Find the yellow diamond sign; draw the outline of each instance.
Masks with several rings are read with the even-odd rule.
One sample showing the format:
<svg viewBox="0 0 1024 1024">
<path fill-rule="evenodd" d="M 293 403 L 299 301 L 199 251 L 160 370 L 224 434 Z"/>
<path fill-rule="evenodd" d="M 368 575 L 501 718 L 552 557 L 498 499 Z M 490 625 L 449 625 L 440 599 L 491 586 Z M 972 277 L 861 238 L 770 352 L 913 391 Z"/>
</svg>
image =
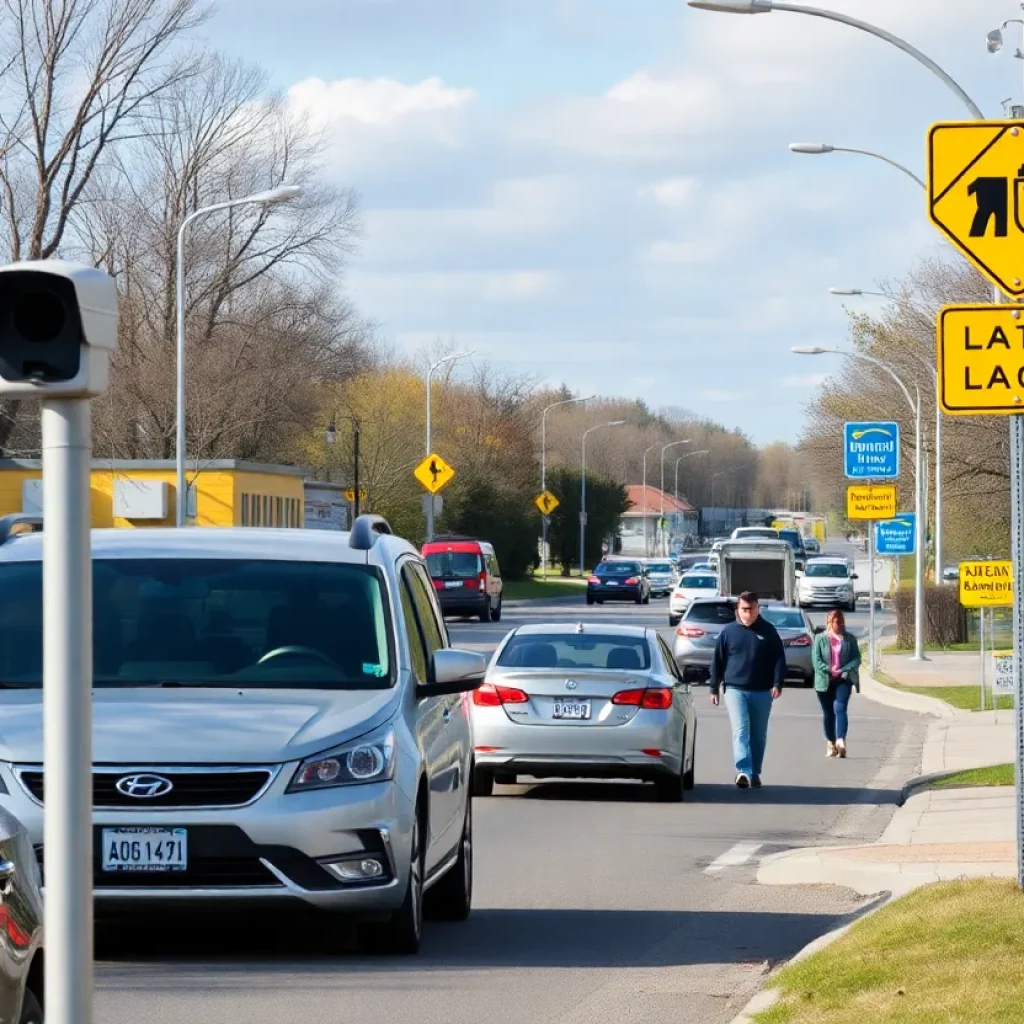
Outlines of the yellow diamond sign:
<svg viewBox="0 0 1024 1024">
<path fill-rule="evenodd" d="M 888 485 L 852 485 L 847 488 L 847 518 L 851 520 L 884 520 L 896 518 L 896 484 Z"/>
<path fill-rule="evenodd" d="M 975 121 L 971 122 L 945 122 L 934 124 L 928 133 L 928 202 L 930 219 L 945 235 L 982 273 L 1005 293 L 1016 297 L 1024 295 L 1024 121 Z"/>
<path fill-rule="evenodd" d="M 550 515 L 560 504 L 560 501 L 549 491 L 546 490 L 535 499 L 535 504 L 541 513 L 546 516 Z"/>
<path fill-rule="evenodd" d="M 435 454 L 430 454 L 414 469 L 414 476 L 429 493 L 435 494 L 448 484 L 455 477 L 455 470 L 439 456 Z"/>
</svg>

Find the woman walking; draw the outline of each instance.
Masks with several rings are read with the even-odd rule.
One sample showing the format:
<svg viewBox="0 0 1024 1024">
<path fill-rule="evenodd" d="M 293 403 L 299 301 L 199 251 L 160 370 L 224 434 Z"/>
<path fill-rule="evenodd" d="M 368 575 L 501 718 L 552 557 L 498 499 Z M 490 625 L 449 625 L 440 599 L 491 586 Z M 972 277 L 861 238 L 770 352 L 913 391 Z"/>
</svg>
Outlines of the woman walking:
<svg viewBox="0 0 1024 1024">
<path fill-rule="evenodd" d="M 814 684 L 822 710 L 824 731 L 827 743 L 825 756 L 843 758 L 847 756 L 848 707 L 852 690 L 859 690 L 859 667 L 861 660 L 859 644 L 856 638 L 846 631 L 844 615 L 840 610 L 831 610 L 826 617 L 826 631 L 815 638 L 813 650 Z"/>
</svg>

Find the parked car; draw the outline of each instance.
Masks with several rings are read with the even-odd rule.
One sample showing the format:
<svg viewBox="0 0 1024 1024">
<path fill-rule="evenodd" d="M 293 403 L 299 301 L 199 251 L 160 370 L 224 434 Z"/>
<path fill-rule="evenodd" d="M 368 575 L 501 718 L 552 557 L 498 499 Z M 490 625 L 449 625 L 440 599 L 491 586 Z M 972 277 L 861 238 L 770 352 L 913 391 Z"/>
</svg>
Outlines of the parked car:
<svg viewBox="0 0 1024 1024">
<path fill-rule="evenodd" d="M 0 1021 L 22 1024 L 43 1024 L 43 964 L 43 902 L 41 874 L 32 842 L 24 825 L 0 806 L 0 911 L 2 915 L 0 926 L 0 968 L 4 981 L 0 988 Z"/>
<path fill-rule="evenodd" d="M 795 563 L 795 567 L 797 571 L 803 571 L 807 560 L 807 556 L 802 535 L 798 529 L 792 528 L 785 528 L 778 531 L 779 539 L 785 540 L 789 544 L 793 551 Z"/>
<path fill-rule="evenodd" d="M 676 583 L 678 576 L 671 562 L 666 559 L 647 559 L 643 564 L 648 580 L 651 597 L 658 597 L 668 596 L 672 591 Z"/>
<path fill-rule="evenodd" d="M 669 604 L 669 626 L 676 626 L 692 602 L 697 599 L 714 596 L 718 593 L 719 579 L 715 574 L 708 572 L 700 572 L 692 570 L 681 577 L 670 597 Z"/>
<path fill-rule="evenodd" d="M 96 842 L 93 882 L 96 912 L 197 906 L 270 908 L 279 900 L 361 919 L 361 938 L 371 949 L 413 954 L 420 946 L 424 903 L 442 917 L 461 920 L 470 913 L 472 894 L 471 746 L 469 693 L 482 682 L 487 663 L 479 654 L 452 649 L 424 560 L 378 516 L 361 516 L 348 534 L 259 528 L 94 530 L 91 538 L 94 635 L 93 814 Z M 0 544 L 0 710 L 4 722 L 0 804 L 21 819 L 33 844 L 42 844 L 44 787 L 42 713 L 42 535 L 20 533 Z"/>
<path fill-rule="evenodd" d="M 813 685 L 814 679 L 812 656 L 814 636 L 822 631 L 822 627 L 814 627 L 805 613 L 798 608 L 762 601 L 760 610 L 762 617 L 776 628 L 782 640 L 785 650 L 787 678 L 796 678 L 806 685 Z"/>
<path fill-rule="evenodd" d="M 638 604 L 647 604 L 650 600 L 650 583 L 640 560 L 617 559 L 601 561 L 588 578 L 586 600 L 587 605 L 601 604 L 606 600 L 631 600 Z"/>
<path fill-rule="evenodd" d="M 959 580 L 960 571 L 959 570 L 959 565 L 947 565 L 943 570 L 942 577 L 945 582 L 955 582 Z"/>
<path fill-rule="evenodd" d="M 512 784 L 521 775 L 539 778 L 634 778 L 653 782 L 662 801 L 679 801 L 694 784 L 697 723 L 690 691 L 665 644 L 654 628 L 600 624 L 595 626 L 564 624 L 531 624 L 512 631 L 497 649 L 488 667 L 487 682 L 473 694 L 472 721 L 477 755 L 473 791 L 479 795 L 491 794 L 494 784 Z"/>
<path fill-rule="evenodd" d="M 692 602 L 677 627 L 673 647 L 673 656 L 685 679 L 695 678 L 705 682 L 709 679 L 715 645 L 722 629 L 736 619 L 734 598 L 700 598 Z"/>
<path fill-rule="evenodd" d="M 819 557 L 808 560 L 803 574 L 798 581 L 798 601 L 801 607 L 810 607 L 816 605 L 841 608 L 851 611 L 856 611 L 855 581 L 859 576 L 851 570 L 849 561 L 843 558 Z"/>
<path fill-rule="evenodd" d="M 493 547 L 488 542 L 460 536 L 439 536 L 423 545 L 421 552 L 425 560 L 443 612 L 446 616 L 478 616 L 481 622 L 499 621 L 501 617 L 503 584 L 499 566 Z"/>
</svg>

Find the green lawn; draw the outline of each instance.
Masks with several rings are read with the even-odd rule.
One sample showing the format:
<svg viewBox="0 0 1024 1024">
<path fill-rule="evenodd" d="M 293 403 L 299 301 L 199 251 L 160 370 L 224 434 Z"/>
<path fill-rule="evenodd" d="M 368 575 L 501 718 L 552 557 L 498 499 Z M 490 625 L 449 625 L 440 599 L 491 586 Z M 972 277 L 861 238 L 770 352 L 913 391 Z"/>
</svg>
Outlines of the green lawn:
<svg viewBox="0 0 1024 1024">
<path fill-rule="evenodd" d="M 930 652 L 980 652 L 978 641 L 969 641 L 961 643 L 956 643 L 945 646 L 937 644 L 925 644 L 924 650 Z M 914 646 L 905 647 L 893 644 L 881 648 L 881 653 L 898 654 L 908 654 L 914 651 Z"/>
<path fill-rule="evenodd" d="M 920 694 L 945 701 L 954 707 L 963 710 L 976 711 L 980 710 L 980 687 L 969 685 L 942 687 L 921 687 L 901 685 L 890 676 L 880 670 L 875 675 L 877 681 L 900 691 Z M 1013 709 L 1013 699 L 1011 695 L 1000 695 L 998 699 L 998 710 Z M 991 692 L 986 693 L 986 710 L 992 710 L 991 699 Z"/>
<path fill-rule="evenodd" d="M 938 788 L 956 786 L 1013 786 L 1015 782 L 1015 766 L 1011 763 L 967 770 L 944 776 L 928 783 L 929 786 Z"/>
<path fill-rule="evenodd" d="M 757 1024 L 966 1024 L 1018 1024 L 1024 1016 L 1024 896 L 1010 879 L 975 879 L 931 884 L 917 890 L 857 922 L 844 936 L 811 957 L 783 969 L 769 984 L 781 992 L 781 1002 L 753 1017 Z"/>
<path fill-rule="evenodd" d="M 583 597 L 585 590 L 585 582 L 581 580 L 577 582 L 560 579 L 553 579 L 546 581 L 540 578 L 535 578 L 530 580 L 505 580 L 503 587 L 503 599 L 511 600 L 541 599 L 566 596 L 576 596 Z"/>
</svg>

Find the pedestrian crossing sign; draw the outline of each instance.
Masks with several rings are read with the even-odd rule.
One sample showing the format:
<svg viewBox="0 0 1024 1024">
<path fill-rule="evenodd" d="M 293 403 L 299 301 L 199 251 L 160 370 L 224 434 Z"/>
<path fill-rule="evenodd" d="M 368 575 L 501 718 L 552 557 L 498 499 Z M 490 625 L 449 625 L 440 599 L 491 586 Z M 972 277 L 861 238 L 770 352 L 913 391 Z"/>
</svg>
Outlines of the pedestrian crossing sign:
<svg viewBox="0 0 1024 1024">
<path fill-rule="evenodd" d="M 928 208 L 931 221 L 976 268 L 1007 295 L 1020 297 L 1024 292 L 1024 122 L 1011 120 L 987 120 L 966 122 L 943 122 L 932 125 L 928 135 Z"/>
<path fill-rule="evenodd" d="M 550 515 L 560 504 L 558 498 L 549 491 L 545 490 L 535 500 L 535 504 L 541 513 L 546 516 Z"/>
<path fill-rule="evenodd" d="M 430 454 L 414 469 L 414 476 L 430 494 L 435 494 L 447 485 L 455 477 L 455 470 L 439 456 L 435 454 Z"/>
</svg>

